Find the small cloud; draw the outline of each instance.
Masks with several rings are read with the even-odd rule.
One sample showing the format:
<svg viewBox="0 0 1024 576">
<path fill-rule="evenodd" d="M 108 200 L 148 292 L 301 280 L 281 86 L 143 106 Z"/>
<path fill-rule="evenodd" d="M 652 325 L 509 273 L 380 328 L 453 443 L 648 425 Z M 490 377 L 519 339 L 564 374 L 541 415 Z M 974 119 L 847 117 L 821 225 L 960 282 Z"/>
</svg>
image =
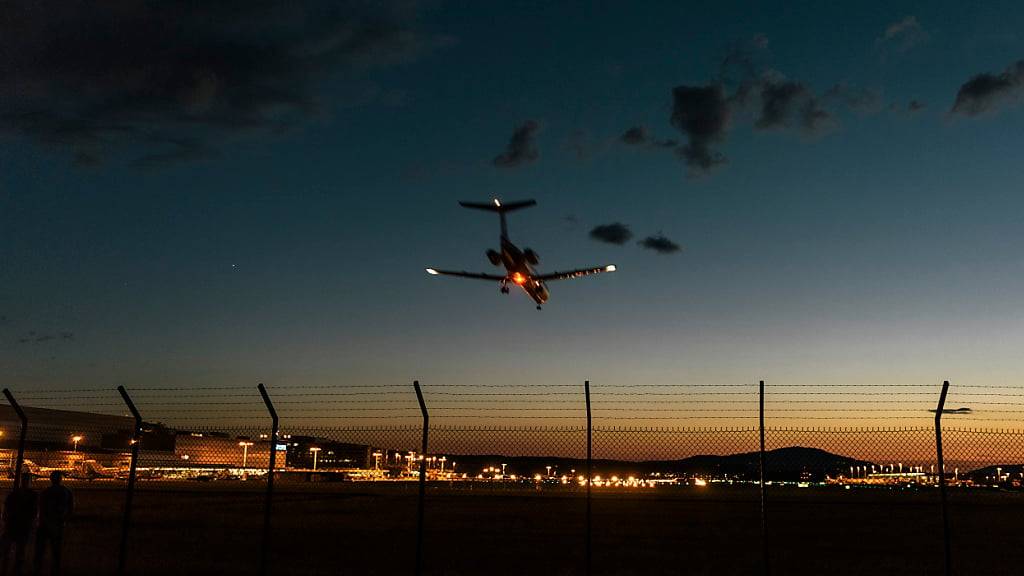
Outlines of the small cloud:
<svg viewBox="0 0 1024 576">
<path fill-rule="evenodd" d="M 18 344 L 39 343 L 43 343 L 57 340 L 66 341 L 74 341 L 74 333 L 69 331 L 63 331 L 56 334 L 46 334 L 38 333 L 35 331 L 30 331 L 25 335 L 17 340 Z"/>
<path fill-rule="evenodd" d="M 822 105 L 820 101 L 807 86 L 799 82 L 774 79 L 766 79 L 760 87 L 761 107 L 760 114 L 754 125 L 760 130 L 783 129 L 798 125 L 807 133 L 817 133 L 832 124 L 832 116 Z"/>
<path fill-rule="evenodd" d="M 983 73 L 976 75 L 962 85 L 959 89 L 950 113 L 971 116 L 976 116 L 986 112 L 994 110 L 1004 103 L 1015 100 L 1019 100 L 1024 90 L 1024 60 L 1018 60 L 1000 74 Z"/>
<path fill-rule="evenodd" d="M 628 145 L 639 145 L 647 143 L 649 139 L 649 136 L 645 127 L 641 126 L 635 126 L 628 129 L 619 137 L 619 141 Z"/>
<path fill-rule="evenodd" d="M 628 225 L 618 222 L 606 224 L 595 226 L 589 233 L 589 236 L 594 240 L 617 245 L 622 245 L 633 238 L 633 234 Z"/>
<path fill-rule="evenodd" d="M 672 89 L 673 105 L 670 123 L 688 139 L 688 143 L 677 148 L 677 155 L 685 161 L 690 169 L 696 173 L 705 173 L 726 162 L 725 157 L 711 147 L 723 139 L 728 128 L 731 116 L 730 106 L 722 86 L 717 83 L 703 86 L 693 86 L 681 85 Z"/>
<path fill-rule="evenodd" d="M 883 49 L 894 50 L 902 53 L 927 42 L 931 35 L 923 29 L 915 16 L 909 15 L 902 19 L 892 23 L 887 26 L 882 36 L 876 40 L 876 45 Z"/>
<path fill-rule="evenodd" d="M 646 249 L 652 250 L 660 254 L 669 254 L 681 251 L 682 247 L 661 234 L 649 236 L 638 242 L 640 246 Z"/>
<path fill-rule="evenodd" d="M 678 145 L 678 141 L 672 139 L 656 140 L 652 139 L 646 127 L 642 126 L 635 126 L 626 130 L 618 139 L 623 144 L 634 146 L 648 146 L 658 148 L 674 148 Z"/>
<path fill-rule="evenodd" d="M 516 167 L 533 162 L 539 158 L 539 152 L 536 146 L 535 139 L 541 128 L 540 123 L 535 120 L 528 120 L 516 128 L 511 136 L 504 152 L 493 159 L 493 165 L 500 167 Z"/>
</svg>

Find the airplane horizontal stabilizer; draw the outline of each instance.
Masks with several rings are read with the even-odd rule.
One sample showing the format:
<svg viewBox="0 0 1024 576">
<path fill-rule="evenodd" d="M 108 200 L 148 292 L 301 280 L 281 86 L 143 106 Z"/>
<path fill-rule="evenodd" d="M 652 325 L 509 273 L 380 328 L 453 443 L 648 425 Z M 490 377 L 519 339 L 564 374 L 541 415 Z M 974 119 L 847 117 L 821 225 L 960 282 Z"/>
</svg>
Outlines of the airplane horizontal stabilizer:
<svg viewBox="0 0 1024 576">
<path fill-rule="evenodd" d="M 504 203 L 496 199 L 490 203 L 464 202 L 458 202 L 462 206 L 468 208 L 500 213 L 505 213 L 524 208 L 530 207 L 536 205 L 536 200 L 528 200 Z"/>
</svg>

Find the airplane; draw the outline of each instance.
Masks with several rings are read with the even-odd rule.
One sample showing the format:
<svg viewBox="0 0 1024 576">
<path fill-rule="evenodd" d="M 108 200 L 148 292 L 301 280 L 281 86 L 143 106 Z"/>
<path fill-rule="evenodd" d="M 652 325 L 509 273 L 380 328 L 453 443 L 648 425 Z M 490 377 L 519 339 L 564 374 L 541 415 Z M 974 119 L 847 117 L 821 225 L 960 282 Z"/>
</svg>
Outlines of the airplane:
<svg viewBox="0 0 1024 576">
<path fill-rule="evenodd" d="M 510 291 L 509 284 L 518 285 L 536 303 L 536 307 L 539 311 L 549 298 L 546 282 L 580 277 L 593 274 L 616 271 L 616 266 L 612 265 L 540 274 L 533 269 L 539 262 L 538 254 L 530 248 L 520 250 L 508 237 L 506 218 L 506 213 L 536 205 L 536 200 L 528 200 L 504 203 L 495 198 L 492 203 L 459 202 L 462 207 L 498 213 L 500 220 L 500 252 L 489 248 L 485 254 L 493 266 L 504 266 L 505 274 L 472 273 L 463 271 L 452 271 L 427 268 L 426 272 L 431 275 L 444 275 L 500 282 L 500 293 L 507 295 Z"/>
</svg>

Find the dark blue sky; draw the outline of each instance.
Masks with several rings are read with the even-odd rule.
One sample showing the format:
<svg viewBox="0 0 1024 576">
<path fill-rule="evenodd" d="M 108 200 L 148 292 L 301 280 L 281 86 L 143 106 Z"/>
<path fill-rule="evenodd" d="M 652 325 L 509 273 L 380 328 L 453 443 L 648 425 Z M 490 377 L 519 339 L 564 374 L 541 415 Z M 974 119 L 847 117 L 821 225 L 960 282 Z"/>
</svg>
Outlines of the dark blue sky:
<svg viewBox="0 0 1024 576">
<path fill-rule="evenodd" d="M 5 385 L 24 389 L 128 383 L 152 385 L 405 383 L 574 383 L 583 380 L 642 384 L 751 382 L 759 378 L 788 383 L 931 383 L 946 378 L 978 384 L 1015 384 L 1021 371 L 1022 169 L 1024 69 L 1024 12 L 1017 3 L 821 4 L 751 7 L 742 3 L 629 5 L 437 3 L 378 16 L 371 8 L 333 13 L 341 31 L 367 31 L 364 44 L 308 62 L 339 37 L 292 24 L 280 54 L 265 50 L 264 41 L 210 43 L 199 58 L 186 49 L 147 62 L 149 44 L 127 33 L 122 47 L 139 58 L 79 58 L 80 46 L 96 46 L 97 18 L 122 31 L 155 14 L 100 14 L 58 48 L 41 48 L 54 29 L 38 14 L 2 36 L 12 45 L 0 67 L 4 88 L 0 223 L 0 345 Z M 457 200 L 537 198 L 538 207 L 510 216 L 511 238 L 540 252 L 542 270 L 615 263 L 619 273 L 552 284 L 552 302 L 538 313 L 521 293 L 502 298 L 491 284 L 426 276 L 424 266 L 490 271 L 483 250 L 496 245 L 497 219 L 458 208 Z M 679 87 L 721 87 L 729 120 L 705 142 L 724 162 L 705 170 L 686 163 L 682 150 L 695 140 L 671 121 Z M 516 127 L 536 119 L 538 159 L 513 167 L 494 166 Z M 588 230 L 614 221 L 629 225 L 636 238 L 622 246 L 591 240 Z M 277 35 L 278 21 L 240 3 L 238 19 L 261 34 Z M 768 88 L 789 86 L 788 117 L 771 121 L 764 108 Z M 672 255 L 642 249 L 635 241 L 659 233 L 685 247 Z M 675 140 L 676 148 L 619 141 L 630 127 L 643 127 L 652 141 Z M 177 66 L 189 74 L 169 74 L 150 91 L 136 72 Z M 250 38 L 228 18 L 222 29 L 205 23 L 207 37 Z M 186 47 L 193 36 L 171 31 L 166 41 Z M 823 114 L 813 126 L 800 115 L 818 105 Z"/>
</svg>

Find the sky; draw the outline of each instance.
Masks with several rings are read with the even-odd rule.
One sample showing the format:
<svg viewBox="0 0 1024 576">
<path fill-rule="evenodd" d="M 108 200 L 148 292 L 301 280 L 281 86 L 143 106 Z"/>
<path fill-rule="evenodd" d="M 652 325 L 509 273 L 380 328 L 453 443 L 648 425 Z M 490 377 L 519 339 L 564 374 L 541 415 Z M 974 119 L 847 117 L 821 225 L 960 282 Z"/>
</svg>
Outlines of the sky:
<svg viewBox="0 0 1024 576">
<path fill-rule="evenodd" d="M 477 392 L 491 386 L 643 386 L 752 385 L 761 379 L 792 391 L 835 390 L 824 385 L 924 385 L 928 396 L 911 407 L 923 419 L 943 379 L 990 394 L 1020 386 L 1024 329 L 1019 297 L 1024 275 L 1020 149 L 1024 146 L 1024 12 L 1017 3 L 810 3 L 752 7 L 742 3 L 510 3 L 230 2 L 197 9 L 174 3 L 127 2 L 107 7 L 15 0 L 0 24 L 0 353 L 3 386 L 28 393 L 66 389 L 249 386 L 261 381 L 278 390 L 319 386 L 452 386 Z M 457 205 L 457 201 L 537 199 L 537 207 L 510 215 L 510 238 L 539 252 L 541 271 L 614 264 L 619 272 L 550 284 L 551 301 L 539 312 L 522 292 L 503 296 L 485 282 L 427 276 L 424 267 L 493 272 L 483 252 L 497 246 L 498 219 Z M 962 393 L 954 401 L 973 410 L 977 423 L 1012 424 L 1019 416 L 985 415 L 984 397 Z M 890 395 L 877 405 L 905 402 Z"/>
</svg>

